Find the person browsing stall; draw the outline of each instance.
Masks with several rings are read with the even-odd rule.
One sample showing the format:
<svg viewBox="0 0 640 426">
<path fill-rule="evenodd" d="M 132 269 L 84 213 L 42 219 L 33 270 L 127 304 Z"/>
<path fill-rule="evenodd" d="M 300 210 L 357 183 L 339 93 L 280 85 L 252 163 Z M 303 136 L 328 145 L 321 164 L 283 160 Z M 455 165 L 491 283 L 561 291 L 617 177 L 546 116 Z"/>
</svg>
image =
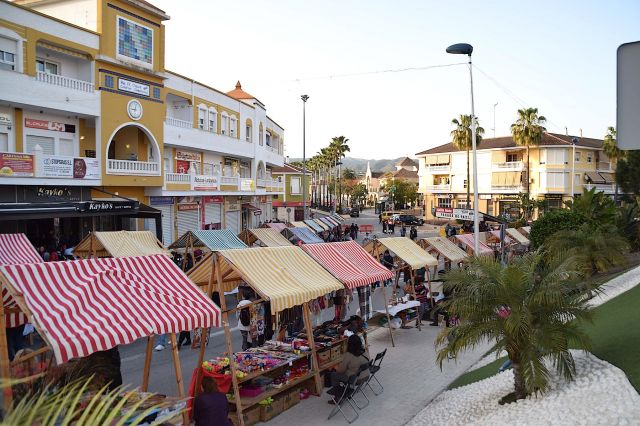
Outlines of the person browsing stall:
<svg viewBox="0 0 640 426">
<path fill-rule="evenodd" d="M 249 332 L 251 329 L 250 316 L 250 312 L 248 308 L 240 309 L 245 306 L 251 305 L 248 294 L 248 289 L 240 287 L 238 290 L 238 297 L 240 300 L 237 305 L 236 315 L 238 322 L 237 327 L 240 332 L 242 336 L 242 350 L 244 351 L 251 347 L 251 344 L 248 340 L 249 336 Z"/>
<path fill-rule="evenodd" d="M 347 381 L 349 377 L 357 373 L 361 365 L 369 363 L 369 359 L 365 355 L 365 350 L 362 341 L 358 335 L 354 334 L 348 338 L 347 345 L 347 350 L 341 362 L 336 368 L 336 370 L 330 373 L 332 390 L 328 391 L 337 396 L 341 395 L 340 383 L 343 383 Z M 369 371 L 368 369 L 359 374 L 358 380 L 366 379 L 369 375 Z M 333 405 L 333 400 L 328 402 Z"/>
<path fill-rule="evenodd" d="M 202 380 L 203 393 L 199 394 L 194 400 L 193 413 L 193 417 L 195 422 L 195 426 L 231 426 L 232 424 L 228 417 L 228 400 L 224 393 L 219 392 L 216 381 L 212 377 L 204 376 Z"/>
</svg>

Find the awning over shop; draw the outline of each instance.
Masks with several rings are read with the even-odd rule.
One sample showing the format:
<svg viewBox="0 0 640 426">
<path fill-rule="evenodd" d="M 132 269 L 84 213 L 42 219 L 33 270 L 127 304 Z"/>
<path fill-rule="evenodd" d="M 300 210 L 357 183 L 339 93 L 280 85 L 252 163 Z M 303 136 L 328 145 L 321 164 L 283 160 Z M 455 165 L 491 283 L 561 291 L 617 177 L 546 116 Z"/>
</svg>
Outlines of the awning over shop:
<svg viewBox="0 0 640 426">
<path fill-rule="evenodd" d="M 258 208 L 257 207 L 252 205 L 252 204 L 247 203 L 243 203 L 242 206 L 243 209 L 246 209 L 251 211 L 258 210 Z"/>
<path fill-rule="evenodd" d="M 310 255 L 321 265 L 340 281 L 348 288 L 353 288 L 365 286 L 380 281 L 392 279 L 393 273 L 376 260 L 359 245 L 354 241 L 328 243 L 305 245 L 301 248 Z"/>
<path fill-rule="evenodd" d="M 313 220 L 308 219 L 303 221 L 306 225 L 316 232 L 323 232 L 325 229 L 321 226 L 319 225 Z"/>
<path fill-rule="evenodd" d="M 411 266 L 412 269 L 418 269 L 424 267 L 430 267 L 438 265 L 438 261 L 432 256 L 425 251 L 413 241 L 405 237 L 392 237 L 388 238 L 381 238 L 366 244 L 365 249 L 371 253 L 376 243 L 383 245 L 384 247 L 392 252 L 406 263 Z"/>
<path fill-rule="evenodd" d="M 312 230 L 305 226 L 306 227 L 300 227 L 288 228 L 283 231 L 288 238 L 295 237 L 300 240 L 305 244 L 310 244 L 323 243 L 324 241 Z"/>
<path fill-rule="evenodd" d="M 239 237 L 250 246 L 259 240 L 265 247 L 271 247 L 292 246 L 291 242 L 286 239 L 282 234 L 275 229 L 265 228 L 260 228 L 256 229 L 245 230 Z"/>
<path fill-rule="evenodd" d="M 431 248 L 450 261 L 454 263 L 459 263 L 465 261 L 468 257 L 467 253 L 461 249 L 455 244 L 451 241 L 445 238 L 441 237 L 433 237 L 429 238 L 426 238 L 422 240 L 426 247 L 424 248 L 428 249 Z"/>
<path fill-rule="evenodd" d="M 201 327 L 220 326 L 220 310 L 209 298 L 193 285 L 180 269 L 165 255 L 137 257 L 92 259 L 69 262 L 52 262 L 2 266 L 0 270 L 0 281 L 7 286 L 21 308 L 28 313 L 37 329 L 53 350 L 58 363 L 112 348 L 118 345 L 131 343 L 140 338 L 154 334 L 176 333 Z"/>
<path fill-rule="evenodd" d="M 75 256 L 88 257 L 95 251 L 98 257 L 121 257 L 142 256 L 158 254 L 168 255 L 169 253 L 157 239 L 155 235 L 149 231 L 126 231 L 103 232 L 96 232 L 88 235 L 74 248 L 73 253 Z"/>
<path fill-rule="evenodd" d="M 473 234 L 461 234 L 453 236 L 458 242 L 462 243 L 465 247 L 473 252 L 474 250 L 474 238 Z M 494 253 L 493 250 L 484 243 L 479 240 L 479 248 L 480 252 L 476 255 L 488 255 L 493 256 Z"/>
<path fill-rule="evenodd" d="M 277 222 L 269 222 L 271 223 L 267 223 L 263 224 L 263 227 L 267 227 L 270 228 L 275 229 L 279 232 L 280 232 L 287 228 L 287 226 L 285 223 Z"/>
<path fill-rule="evenodd" d="M 602 176 L 603 179 L 604 177 L 605 184 L 614 184 L 615 182 L 615 176 L 613 173 L 603 172 L 599 172 L 600 176 Z"/>
<path fill-rule="evenodd" d="M 589 183 L 596 184 L 605 184 L 606 182 L 605 178 L 598 173 L 597 172 L 593 172 L 587 171 L 589 172 L 585 172 L 585 178 Z"/>
<path fill-rule="evenodd" d="M 520 244 L 524 246 L 528 246 L 530 245 L 530 241 L 523 235 L 514 228 L 506 228 L 506 233 Z"/>
<path fill-rule="evenodd" d="M 241 276 L 243 280 L 265 299 L 271 301 L 271 310 L 275 313 L 304 303 L 331 292 L 343 289 L 343 285 L 298 247 L 270 247 L 234 250 L 225 250 L 218 252 L 233 268 Z"/>
<path fill-rule="evenodd" d="M 247 245 L 243 242 L 230 230 L 196 230 L 194 231 L 189 231 L 184 234 L 177 240 L 168 247 L 170 250 L 186 248 L 189 243 L 189 238 L 194 248 L 206 248 L 213 251 L 217 250 L 247 248 Z"/>
<path fill-rule="evenodd" d="M 492 175 L 492 186 L 504 186 L 509 187 L 518 186 L 521 184 L 521 180 L 522 172 L 493 172 Z"/>
<path fill-rule="evenodd" d="M 24 233 L 16 234 L 0 234 L 0 266 L 33 263 L 42 263 L 43 261 Z M 3 304 L 5 311 L 5 326 L 8 328 L 18 327 L 28 322 L 27 316 L 21 311 L 6 287 L 3 286 L 2 291 Z M 7 313 L 7 311 L 13 311 L 17 311 Z"/>
</svg>

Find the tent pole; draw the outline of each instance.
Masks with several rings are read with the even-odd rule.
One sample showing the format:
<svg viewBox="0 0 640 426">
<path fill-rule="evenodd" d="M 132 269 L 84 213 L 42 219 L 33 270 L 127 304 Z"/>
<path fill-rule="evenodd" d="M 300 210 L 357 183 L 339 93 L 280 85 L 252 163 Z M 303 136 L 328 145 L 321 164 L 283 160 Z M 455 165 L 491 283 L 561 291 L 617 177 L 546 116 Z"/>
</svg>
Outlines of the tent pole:
<svg viewBox="0 0 640 426">
<path fill-rule="evenodd" d="M 95 237 L 95 232 L 94 230 L 91 234 L 90 245 L 91 257 L 95 259 L 96 257 Z"/>
<path fill-rule="evenodd" d="M 178 395 L 180 399 L 184 399 L 185 395 L 180 361 L 177 344 L 177 341 L 175 333 L 170 333 L 170 341 L 172 348 L 172 356 L 176 378 L 176 380 L 178 391 Z M 187 411 L 183 411 L 183 418 L 184 424 L 189 424 L 189 415 Z"/>
<path fill-rule="evenodd" d="M 206 349 L 206 338 L 209 334 L 209 327 L 207 327 L 202 329 L 200 347 L 198 359 L 196 366 L 196 384 L 195 388 L 194 397 L 198 395 L 199 393 L 202 376 L 202 371 L 201 367 L 203 362 Z M 210 276 L 207 289 L 207 294 L 210 299 L 212 297 L 213 287 L 213 272 Z"/>
<path fill-rule="evenodd" d="M 226 302 L 223 290 L 223 284 L 221 270 L 221 260 L 219 255 L 214 253 L 214 264 L 217 282 L 217 286 L 220 296 L 220 300 L 222 311 L 224 332 L 229 360 L 229 364 L 231 372 L 232 383 L 234 392 L 234 398 L 236 405 L 236 412 L 238 419 L 239 426 L 244 426 L 243 412 L 241 399 L 240 397 L 238 380 L 236 375 L 235 358 L 233 351 L 232 341 L 227 309 Z"/>
<path fill-rule="evenodd" d="M 417 296 L 415 290 L 415 270 L 411 269 L 410 275 L 411 281 L 411 290 L 413 298 L 417 301 Z M 419 331 L 421 331 L 421 326 L 420 309 L 417 309 L 416 321 L 416 325 Z"/>
<path fill-rule="evenodd" d="M 431 308 L 435 307 L 434 306 L 434 300 L 432 292 L 430 271 L 428 267 L 426 270 L 427 275 L 427 279 L 429 292 L 429 297 Z"/>
<path fill-rule="evenodd" d="M 155 337 L 154 335 L 147 336 L 147 343 L 146 348 L 144 365 L 143 372 L 143 378 L 141 388 L 142 391 L 145 392 L 148 390 L 148 385 L 149 381 L 151 358 L 152 360 L 153 345 Z"/>
<path fill-rule="evenodd" d="M 311 323 L 310 312 L 308 302 L 303 303 L 303 318 L 305 325 L 308 343 L 311 350 L 312 364 L 312 370 L 314 375 L 314 379 L 316 387 L 316 391 L 318 396 L 322 395 L 323 384 L 321 380 L 318 361 L 316 353 L 315 345 Z"/>
<path fill-rule="evenodd" d="M 384 303 L 386 314 L 387 319 L 387 323 L 392 344 L 392 347 L 396 347 L 395 346 L 392 329 L 390 322 L 390 316 L 388 308 L 388 304 L 389 302 L 387 298 L 386 286 L 385 285 L 383 281 L 382 285 L 384 298 Z"/>
<path fill-rule="evenodd" d="M 0 376 L 6 380 L 10 379 L 11 375 L 10 363 L 8 353 L 8 347 L 6 331 L 6 326 L 4 308 L 4 303 L 0 303 Z M 13 400 L 13 395 L 11 386 L 7 386 L 3 392 L 4 412 L 7 413 L 12 410 Z"/>
</svg>

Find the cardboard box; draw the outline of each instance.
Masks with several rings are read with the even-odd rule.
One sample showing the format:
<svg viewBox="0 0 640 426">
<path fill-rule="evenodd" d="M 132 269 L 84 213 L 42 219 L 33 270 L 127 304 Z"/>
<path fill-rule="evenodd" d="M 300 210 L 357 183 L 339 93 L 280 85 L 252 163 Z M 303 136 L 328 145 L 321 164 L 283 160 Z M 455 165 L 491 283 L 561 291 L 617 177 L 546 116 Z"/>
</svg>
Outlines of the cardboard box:
<svg viewBox="0 0 640 426">
<path fill-rule="evenodd" d="M 284 398 L 280 396 L 274 398 L 274 402 L 270 405 L 260 406 L 260 421 L 268 421 L 279 414 L 284 410 Z"/>
<path fill-rule="evenodd" d="M 321 367 L 331 361 L 331 350 L 324 350 L 326 351 L 319 352 L 317 353 L 318 361 L 319 366 Z"/>
<path fill-rule="evenodd" d="M 259 422 L 261 418 L 261 406 L 257 405 L 244 410 L 243 411 L 243 418 L 245 426 L 251 426 Z M 230 412 L 229 417 L 234 426 L 239 426 L 238 416 L 237 418 L 236 412 Z"/>
</svg>

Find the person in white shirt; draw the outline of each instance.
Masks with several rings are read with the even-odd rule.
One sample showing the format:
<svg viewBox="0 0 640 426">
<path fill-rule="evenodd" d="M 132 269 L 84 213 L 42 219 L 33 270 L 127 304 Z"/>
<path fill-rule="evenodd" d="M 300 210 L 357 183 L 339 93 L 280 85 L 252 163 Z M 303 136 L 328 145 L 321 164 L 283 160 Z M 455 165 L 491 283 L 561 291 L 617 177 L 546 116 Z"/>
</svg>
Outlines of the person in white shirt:
<svg viewBox="0 0 640 426">
<path fill-rule="evenodd" d="M 237 327 L 240 331 L 242 336 L 242 351 L 246 350 L 251 347 L 251 343 L 248 341 L 249 333 L 251 328 L 250 323 L 250 315 L 249 308 L 239 309 L 245 306 L 251 305 L 251 301 L 249 300 L 248 291 L 244 288 L 240 287 L 238 290 L 238 296 L 240 300 L 237 305 L 236 315 L 238 322 Z"/>
</svg>

